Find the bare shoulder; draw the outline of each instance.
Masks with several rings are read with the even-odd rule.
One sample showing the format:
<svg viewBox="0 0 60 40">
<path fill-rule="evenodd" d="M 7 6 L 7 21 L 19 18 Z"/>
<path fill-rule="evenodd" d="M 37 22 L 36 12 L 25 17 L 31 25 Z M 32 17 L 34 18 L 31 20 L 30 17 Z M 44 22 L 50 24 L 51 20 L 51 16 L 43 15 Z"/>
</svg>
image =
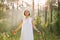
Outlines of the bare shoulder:
<svg viewBox="0 0 60 40">
<path fill-rule="evenodd" d="M 33 20 L 35 18 L 31 17 L 29 18 Z"/>
</svg>

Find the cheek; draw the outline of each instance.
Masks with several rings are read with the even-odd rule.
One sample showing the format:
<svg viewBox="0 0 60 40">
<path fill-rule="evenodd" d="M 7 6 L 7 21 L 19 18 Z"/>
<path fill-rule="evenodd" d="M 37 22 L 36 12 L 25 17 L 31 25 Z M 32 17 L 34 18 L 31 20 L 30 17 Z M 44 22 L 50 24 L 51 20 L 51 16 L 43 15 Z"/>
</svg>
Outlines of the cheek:
<svg viewBox="0 0 60 40">
<path fill-rule="evenodd" d="M 30 14 L 27 13 L 26 15 L 28 16 Z"/>
<path fill-rule="evenodd" d="M 27 16 L 27 13 L 23 14 L 26 16 Z"/>
</svg>

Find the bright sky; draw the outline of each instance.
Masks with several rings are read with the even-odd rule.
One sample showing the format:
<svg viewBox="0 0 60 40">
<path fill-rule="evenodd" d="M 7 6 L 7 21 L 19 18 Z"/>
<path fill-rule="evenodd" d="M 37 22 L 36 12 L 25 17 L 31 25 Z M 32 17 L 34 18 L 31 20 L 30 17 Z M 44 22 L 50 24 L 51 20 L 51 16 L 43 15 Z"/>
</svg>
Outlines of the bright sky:
<svg viewBox="0 0 60 40">
<path fill-rule="evenodd" d="M 34 4 L 36 9 L 39 2 L 40 5 L 45 5 L 46 0 L 34 0 Z M 23 1 L 28 3 L 28 4 L 32 5 L 32 0 L 23 0 Z"/>
<path fill-rule="evenodd" d="M 35 5 L 39 4 L 38 3 L 38 2 L 42 4 L 42 5 L 45 4 L 46 0 L 34 0 Z M 29 3 L 30 5 L 32 2 L 32 0 L 22 0 Z"/>
</svg>

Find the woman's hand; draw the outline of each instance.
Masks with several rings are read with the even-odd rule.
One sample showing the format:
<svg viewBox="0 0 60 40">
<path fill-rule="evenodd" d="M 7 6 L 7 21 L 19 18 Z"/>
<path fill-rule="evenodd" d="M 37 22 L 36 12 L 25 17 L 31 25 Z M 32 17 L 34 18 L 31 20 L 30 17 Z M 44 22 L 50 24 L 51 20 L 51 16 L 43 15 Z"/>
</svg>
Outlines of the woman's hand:
<svg viewBox="0 0 60 40">
<path fill-rule="evenodd" d="M 16 35 L 17 31 L 13 31 L 13 34 Z"/>
<path fill-rule="evenodd" d="M 41 32 L 39 31 L 36 32 L 40 35 L 41 35 Z"/>
</svg>

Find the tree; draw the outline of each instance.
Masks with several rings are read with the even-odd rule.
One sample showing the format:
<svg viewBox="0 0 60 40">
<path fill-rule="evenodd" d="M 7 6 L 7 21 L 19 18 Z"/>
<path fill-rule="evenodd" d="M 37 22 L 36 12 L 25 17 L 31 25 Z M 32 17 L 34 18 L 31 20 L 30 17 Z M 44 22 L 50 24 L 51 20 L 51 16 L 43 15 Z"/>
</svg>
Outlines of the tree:
<svg viewBox="0 0 60 40">
<path fill-rule="evenodd" d="M 58 3 L 58 8 L 57 19 L 56 24 L 57 30 L 56 30 L 58 35 L 60 35 L 60 0 Z"/>
</svg>

